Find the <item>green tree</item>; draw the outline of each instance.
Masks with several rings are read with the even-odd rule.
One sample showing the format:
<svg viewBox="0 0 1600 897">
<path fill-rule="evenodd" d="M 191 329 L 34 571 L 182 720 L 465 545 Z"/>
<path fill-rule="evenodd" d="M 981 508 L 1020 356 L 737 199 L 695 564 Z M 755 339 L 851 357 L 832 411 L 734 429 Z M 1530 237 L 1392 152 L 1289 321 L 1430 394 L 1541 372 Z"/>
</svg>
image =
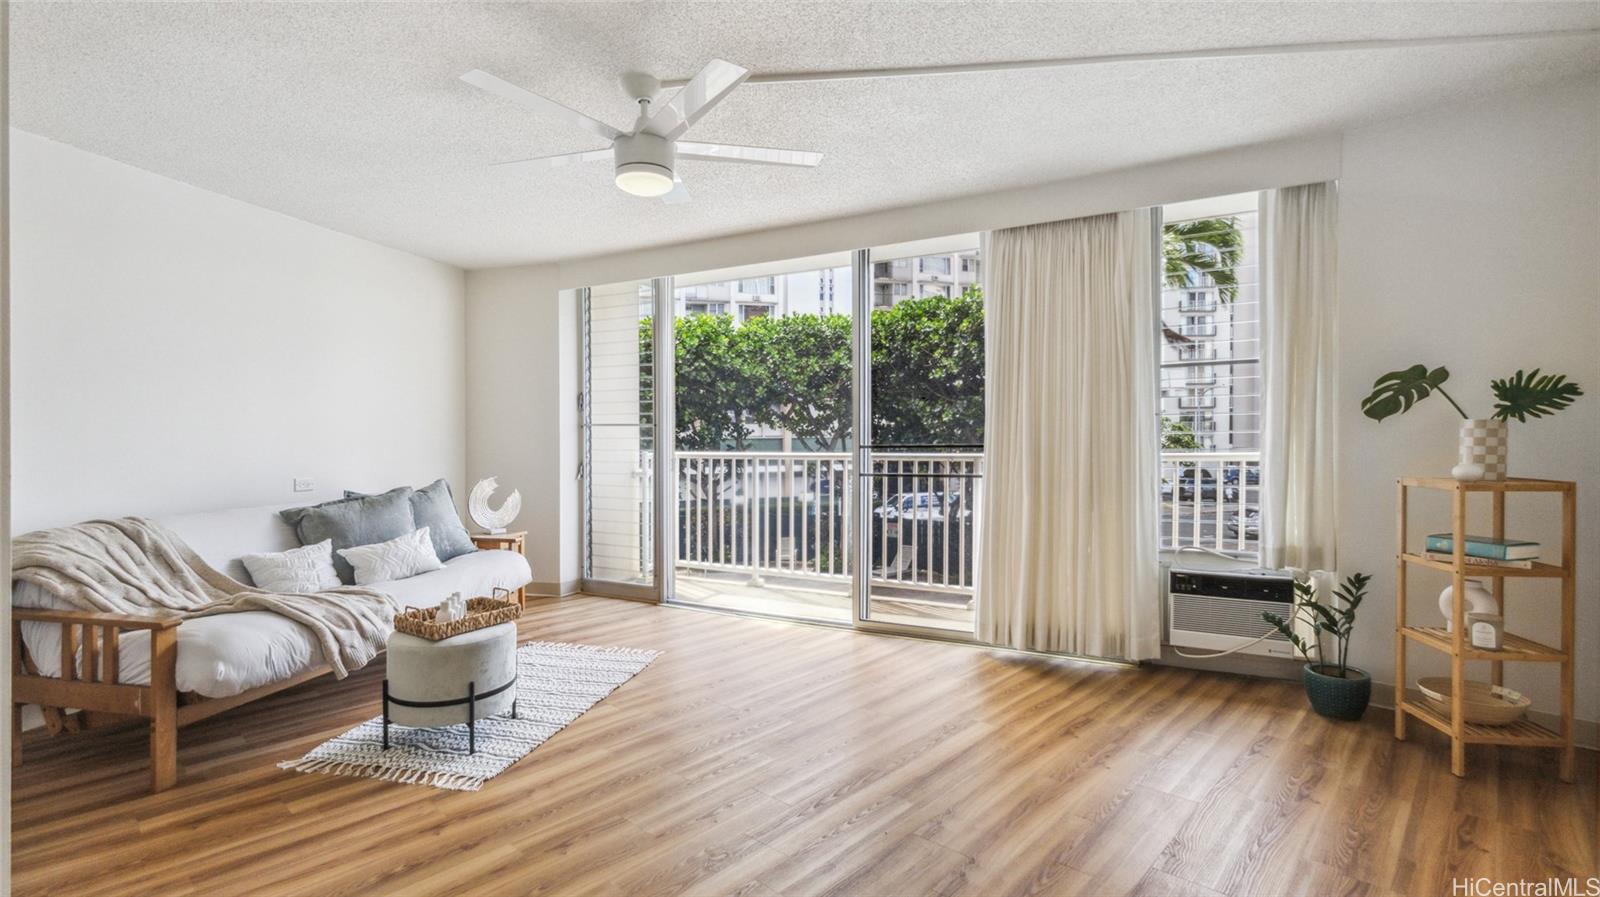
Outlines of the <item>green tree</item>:
<svg viewBox="0 0 1600 897">
<path fill-rule="evenodd" d="M 1197 450 L 1201 448 L 1198 438 L 1191 427 L 1183 421 L 1163 416 L 1161 423 L 1161 444 L 1163 449 L 1174 450 Z"/>
<path fill-rule="evenodd" d="M 728 315 L 699 315 L 675 321 L 675 432 L 677 448 L 691 450 L 746 449 L 757 419 L 755 411 L 771 399 L 772 390 L 746 340 Z M 645 370 L 652 370 L 653 350 L 653 321 L 647 317 L 640 322 L 641 359 Z M 652 401 L 651 395 L 642 393 L 641 402 Z"/>
<path fill-rule="evenodd" d="M 800 315 L 755 317 L 736 330 L 737 356 L 749 359 L 751 373 L 762 378 L 765 392 L 750 405 L 753 417 L 762 424 L 784 430 L 824 451 L 844 450 L 851 430 L 851 322 L 847 315 Z"/>
<path fill-rule="evenodd" d="M 983 443 L 984 403 L 984 306 L 981 288 L 969 287 L 959 297 L 930 296 L 905 300 L 888 309 L 877 309 L 872 312 L 872 341 L 873 441 L 880 444 L 979 444 Z"/>
<path fill-rule="evenodd" d="M 685 450 L 745 449 L 757 423 L 785 430 L 821 450 L 843 450 L 851 433 L 851 321 L 848 315 L 802 315 L 759 317 L 736 326 L 729 315 L 695 315 L 676 322 L 676 445 Z M 873 312 L 874 433 L 876 441 L 888 444 L 980 444 L 983 439 L 984 354 L 982 292 L 971 287 L 959 297 L 934 296 L 912 299 Z M 641 357 L 647 364 L 653 356 L 653 326 L 647 318 L 640 325 Z M 640 401 L 652 401 L 647 383 Z"/>
</svg>

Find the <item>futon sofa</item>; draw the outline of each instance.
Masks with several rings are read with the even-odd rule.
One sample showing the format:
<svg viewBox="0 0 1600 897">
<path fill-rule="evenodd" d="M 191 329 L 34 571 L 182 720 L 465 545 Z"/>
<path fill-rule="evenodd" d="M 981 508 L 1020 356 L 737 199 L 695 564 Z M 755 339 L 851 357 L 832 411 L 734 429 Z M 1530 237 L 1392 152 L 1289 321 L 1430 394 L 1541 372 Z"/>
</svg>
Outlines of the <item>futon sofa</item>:
<svg viewBox="0 0 1600 897">
<path fill-rule="evenodd" d="M 87 612 L 65 605 L 33 583 L 13 582 L 13 608 L 25 652 L 14 675 L 13 727 L 20 727 L 20 704 L 40 704 L 52 731 L 149 718 L 152 726 L 152 787 L 158 791 L 176 782 L 176 728 L 331 671 L 312 632 L 289 618 L 265 611 L 249 611 L 181 620 Z M 277 505 L 157 518 L 213 567 L 246 584 L 253 583 L 240 558 L 247 554 L 282 552 L 301 544 Z M 435 605 L 453 592 L 484 597 L 499 589 L 515 592 L 532 581 L 531 569 L 522 554 L 500 550 L 477 550 L 448 559 L 441 568 L 404 579 L 367 585 L 390 596 L 398 607 Z M 67 708 L 88 711 L 68 718 Z"/>
</svg>

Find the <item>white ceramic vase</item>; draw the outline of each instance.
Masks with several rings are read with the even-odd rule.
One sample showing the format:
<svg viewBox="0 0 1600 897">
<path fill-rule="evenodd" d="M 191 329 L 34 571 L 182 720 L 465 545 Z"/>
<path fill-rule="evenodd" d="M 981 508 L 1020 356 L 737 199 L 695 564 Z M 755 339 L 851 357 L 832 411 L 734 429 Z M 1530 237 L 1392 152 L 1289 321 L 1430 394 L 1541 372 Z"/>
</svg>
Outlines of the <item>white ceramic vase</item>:
<svg viewBox="0 0 1600 897">
<path fill-rule="evenodd" d="M 1504 420 L 1492 419 L 1471 419 L 1462 421 L 1459 433 L 1459 464 L 1451 471 L 1458 480 L 1482 479 L 1492 481 L 1503 481 L 1506 477 L 1508 427 Z M 1474 477 L 1470 475 L 1481 467 L 1482 476 Z"/>
<path fill-rule="evenodd" d="M 1499 614 L 1499 607 L 1492 593 L 1477 580 L 1467 579 L 1465 593 L 1466 606 L 1463 615 L 1479 613 Z M 1439 608 L 1446 621 L 1447 632 L 1453 632 L 1453 585 L 1446 587 L 1439 595 Z"/>
</svg>

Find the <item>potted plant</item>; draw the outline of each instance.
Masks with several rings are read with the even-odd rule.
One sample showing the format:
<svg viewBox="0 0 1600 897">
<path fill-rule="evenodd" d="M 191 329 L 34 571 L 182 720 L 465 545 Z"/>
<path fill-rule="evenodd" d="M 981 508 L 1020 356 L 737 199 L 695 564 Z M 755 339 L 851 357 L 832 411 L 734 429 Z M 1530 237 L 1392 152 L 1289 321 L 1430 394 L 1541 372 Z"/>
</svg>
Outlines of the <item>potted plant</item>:
<svg viewBox="0 0 1600 897">
<path fill-rule="evenodd" d="M 1583 393 L 1579 385 L 1558 374 L 1541 374 L 1538 368 L 1526 373 L 1519 369 L 1513 376 L 1490 381 L 1491 390 L 1497 402 L 1490 418 L 1472 419 L 1441 385 L 1449 379 L 1449 372 L 1443 366 L 1431 369 L 1420 364 L 1383 375 L 1375 381 L 1373 391 L 1362 402 L 1363 414 L 1377 421 L 1404 412 L 1437 390 L 1463 418 L 1460 430 L 1459 462 L 1451 474 L 1460 480 L 1502 480 L 1506 478 L 1507 421 L 1513 417 L 1520 422 L 1552 414 L 1567 407 Z"/>
<path fill-rule="evenodd" d="M 1311 706 L 1319 715 L 1340 720 L 1359 720 L 1364 713 L 1371 697 L 1371 678 L 1367 672 L 1348 666 L 1349 640 L 1357 610 L 1364 599 L 1371 576 L 1355 572 L 1332 590 L 1335 601 L 1323 604 L 1309 578 L 1295 577 L 1294 586 L 1296 597 L 1293 610 L 1288 618 L 1264 611 L 1263 618 L 1290 641 L 1305 660 L 1302 677 Z M 1296 629 L 1296 622 L 1311 630 L 1312 641 L 1308 642 Z M 1330 659 L 1324 649 L 1325 636 L 1333 642 L 1335 655 Z"/>
</svg>

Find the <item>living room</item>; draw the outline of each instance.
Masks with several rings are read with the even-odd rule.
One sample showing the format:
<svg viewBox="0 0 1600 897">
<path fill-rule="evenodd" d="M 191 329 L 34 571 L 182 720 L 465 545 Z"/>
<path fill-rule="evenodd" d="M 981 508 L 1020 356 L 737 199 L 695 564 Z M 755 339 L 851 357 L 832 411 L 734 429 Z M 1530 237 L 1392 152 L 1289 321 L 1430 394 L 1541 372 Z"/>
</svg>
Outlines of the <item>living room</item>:
<svg viewBox="0 0 1600 897">
<path fill-rule="evenodd" d="M 1600 452 L 1600 244 L 1600 3 L 988 3 L 12 3 L 5 7 L 2 539 L 10 703 L 3 893 L 1199 894 L 1588 893 L 1600 885 Z"/>
</svg>

